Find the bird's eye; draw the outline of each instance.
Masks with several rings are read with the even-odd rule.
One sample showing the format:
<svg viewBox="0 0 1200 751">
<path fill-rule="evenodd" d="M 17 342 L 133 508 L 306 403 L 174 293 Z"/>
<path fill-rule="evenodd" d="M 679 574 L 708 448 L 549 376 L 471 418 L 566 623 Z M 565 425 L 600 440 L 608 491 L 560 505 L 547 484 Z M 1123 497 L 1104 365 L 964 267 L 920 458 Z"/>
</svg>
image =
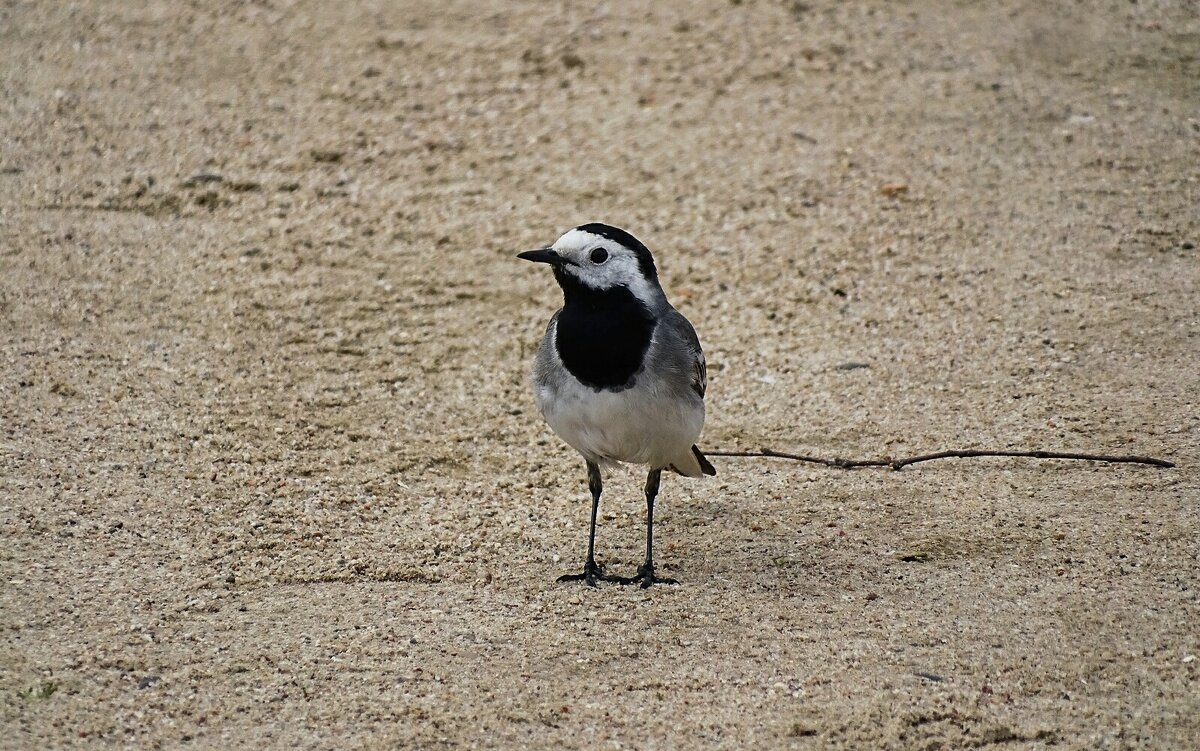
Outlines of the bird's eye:
<svg viewBox="0 0 1200 751">
<path fill-rule="evenodd" d="M 593 264 L 603 264 L 608 259 L 609 255 L 607 250 L 603 248 L 596 248 L 591 252 L 590 257 Z"/>
</svg>

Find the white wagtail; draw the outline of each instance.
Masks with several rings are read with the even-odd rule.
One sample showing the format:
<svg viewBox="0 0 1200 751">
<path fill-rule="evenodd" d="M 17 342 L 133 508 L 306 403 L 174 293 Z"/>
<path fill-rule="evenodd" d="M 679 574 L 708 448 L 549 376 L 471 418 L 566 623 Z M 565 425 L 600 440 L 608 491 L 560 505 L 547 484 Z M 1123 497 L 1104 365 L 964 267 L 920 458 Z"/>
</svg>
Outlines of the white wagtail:
<svg viewBox="0 0 1200 751">
<path fill-rule="evenodd" d="M 715 470 L 696 446 L 705 419 L 704 396 L 707 383 L 705 358 L 693 326 L 668 301 L 659 282 L 653 257 L 647 248 L 627 231 L 594 222 L 568 231 L 549 248 L 519 253 L 520 259 L 549 264 L 564 295 L 564 306 L 551 318 L 537 354 L 533 377 L 536 403 L 552 430 L 585 458 L 592 505 L 587 557 L 582 573 L 562 576 L 559 581 L 583 581 L 595 587 L 597 580 L 629 584 L 678 583 L 655 575 L 653 559 L 653 511 L 663 469 L 687 476 L 715 475 Z M 649 472 L 645 487 L 647 508 L 645 560 L 634 577 L 606 576 L 594 557 L 597 512 L 602 488 L 601 467 L 620 463 L 648 465 Z"/>
</svg>

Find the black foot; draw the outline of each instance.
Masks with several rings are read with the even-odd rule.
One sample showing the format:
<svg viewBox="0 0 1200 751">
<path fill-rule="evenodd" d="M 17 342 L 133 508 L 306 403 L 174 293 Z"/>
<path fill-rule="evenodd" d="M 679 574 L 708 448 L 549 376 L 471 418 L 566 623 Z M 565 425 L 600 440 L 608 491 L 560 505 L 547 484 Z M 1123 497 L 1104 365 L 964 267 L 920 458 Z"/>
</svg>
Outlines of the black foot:
<svg viewBox="0 0 1200 751">
<path fill-rule="evenodd" d="M 581 581 L 592 587 L 596 587 L 600 581 L 613 582 L 620 581 L 620 577 L 612 576 L 604 574 L 604 569 L 593 561 L 586 563 L 583 572 L 578 574 L 569 574 L 558 577 L 557 582 L 572 582 Z"/>
<path fill-rule="evenodd" d="M 679 584 L 678 580 L 662 577 L 656 577 L 653 566 L 642 565 L 635 576 L 631 577 L 610 577 L 610 580 L 623 585 L 639 583 L 642 588 L 647 588 L 655 584 Z"/>
</svg>

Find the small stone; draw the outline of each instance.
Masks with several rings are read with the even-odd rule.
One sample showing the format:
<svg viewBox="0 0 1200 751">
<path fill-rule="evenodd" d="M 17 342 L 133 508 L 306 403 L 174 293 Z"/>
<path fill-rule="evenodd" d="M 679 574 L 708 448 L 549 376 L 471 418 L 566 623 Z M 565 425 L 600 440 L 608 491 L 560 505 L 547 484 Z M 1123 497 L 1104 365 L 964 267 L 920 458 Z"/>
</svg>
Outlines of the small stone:
<svg viewBox="0 0 1200 751">
<path fill-rule="evenodd" d="M 78 391 L 68 383 L 61 381 L 55 381 L 50 388 L 50 392 L 61 396 L 70 397 L 78 396 Z"/>
<path fill-rule="evenodd" d="M 229 203 L 224 199 L 215 191 L 209 190 L 199 195 L 194 199 L 196 204 L 202 207 L 212 210 Z"/>
<path fill-rule="evenodd" d="M 990 727 L 986 727 L 980 732 L 981 739 L 986 745 L 1000 744 L 1022 739 L 1014 730 L 1007 726 L 1003 725 L 995 725 Z"/>
<path fill-rule="evenodd" d="M 309 152 L 313 159 L 318 162 L 327 163 L 339 163 L 345 155 L 344 151 L 328 149 L 314 149 Z"/>
<path fill-rule="evenodd" d="M 810 737 L 818 734 L 818 730 L 807 722 L 794 722 L 789 731 L 789 735 L 793 737 Z"/>
<path fill-rule="evenodd" d="M 204 184 L 215 183 L 221 183 L 224 179 L 222 175 L 214 173 L 199 173 L 192 176 L 185 181 L 185 187 L 192 187 Z"/>
<path fill-rule="evenodd" d="M 250 192 L 257 191 L 261 188 L 261 184 L 259 182 L 251 180 L 242 180 L 240 181 L 232 181 L 228 183 L 227 188 L 236 192 Z"/>
</svg>

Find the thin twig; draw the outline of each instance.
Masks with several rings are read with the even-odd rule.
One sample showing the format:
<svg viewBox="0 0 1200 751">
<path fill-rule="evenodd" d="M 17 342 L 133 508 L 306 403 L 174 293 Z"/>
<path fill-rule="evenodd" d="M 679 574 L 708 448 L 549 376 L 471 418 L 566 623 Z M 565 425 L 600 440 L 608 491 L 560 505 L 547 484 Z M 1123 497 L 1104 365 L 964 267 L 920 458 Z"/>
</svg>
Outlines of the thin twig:
<svg viewBox="0 0 1200 751">
<path fill-rule="evenodd" d="M 1044 451 L 968 450 L 949 450 L 906 458 L 858 459 L 823 458 L 777 451 L 769 448 L 763 448 L 757 451 L 704 451 L 706 456 L 747 457 L 762 457 L 786 459 L 845 469 L 868 467 L 889 467 L 895 471 L 912 464 L 946 458 L 997 457 L 1013 457 L 1099 461 L 1111 463 L 1127 463 L 1144 464 L 1173 469 L 1176 464 L 1162 459 L 1130 455 L 1120 456 L 1080 453 Z"/>
</svg>

